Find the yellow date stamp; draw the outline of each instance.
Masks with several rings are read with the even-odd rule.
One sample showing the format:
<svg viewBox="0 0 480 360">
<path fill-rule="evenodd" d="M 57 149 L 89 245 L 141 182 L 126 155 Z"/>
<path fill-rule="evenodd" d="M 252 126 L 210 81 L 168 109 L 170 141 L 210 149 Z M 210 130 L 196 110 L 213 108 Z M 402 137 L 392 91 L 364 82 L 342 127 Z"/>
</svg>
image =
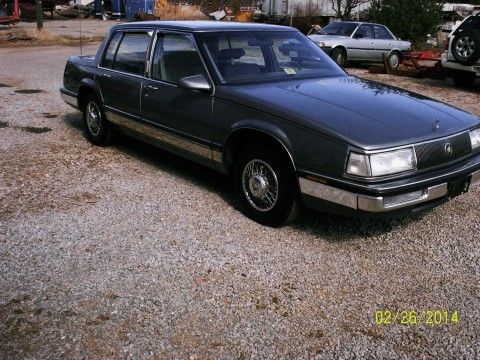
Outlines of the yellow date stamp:
<svg viewBox="0 0 480 360">
<path fill-rule="evenodd" d="M 395 324 L 406 325 L 424 325 L 431 326 L 448 325 L 452 324 L 455 325 L 460 323 L 460 316 L 458 310 L 448 311 L 450 310 L 430 309 L 420 311 L 404 309 L 397 310 L 387 309 L 375 310 L 375 325 L 391 325 Z"/>
</svg>

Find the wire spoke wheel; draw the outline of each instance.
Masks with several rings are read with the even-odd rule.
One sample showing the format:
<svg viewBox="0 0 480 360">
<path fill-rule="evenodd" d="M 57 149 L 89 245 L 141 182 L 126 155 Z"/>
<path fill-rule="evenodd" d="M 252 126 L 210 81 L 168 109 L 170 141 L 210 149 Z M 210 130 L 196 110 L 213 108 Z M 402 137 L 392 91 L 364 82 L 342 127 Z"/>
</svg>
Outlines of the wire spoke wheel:
<svg viewBox="0 0 480 360">
<path fill-rule="evenodd" d="M 244 194 L 251 206 L 257 210 L 263 212 L 267 212 L 274 208 L 278 200 L 279 190 L 277 176 L 271 166 L 264 161 L 259 159 L 253 159 L 245 165 L 242 175 L 242 186 Z"/>
<path fill-rule="evenodd" d="M 86 111 L 86 120 L 88 128 L 92 135 L 97 136 L 100 134 L 101 128 L 101 113 L 96 103 L 92 101 L 87 104 Z"/>
</svg>

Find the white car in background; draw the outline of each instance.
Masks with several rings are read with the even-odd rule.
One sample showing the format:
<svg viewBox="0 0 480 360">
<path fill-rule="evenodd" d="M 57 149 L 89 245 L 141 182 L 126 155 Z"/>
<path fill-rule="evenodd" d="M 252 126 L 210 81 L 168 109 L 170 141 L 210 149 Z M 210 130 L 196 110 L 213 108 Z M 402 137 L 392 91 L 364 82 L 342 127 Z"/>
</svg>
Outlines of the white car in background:
<svg viewBox="0 0 480 360">
<path fill-rule="evenodd" d="M 442 55 L 442 64 L 446 72 L 447 77 L 452 77 L 456 86 L 467 88 L 472 87 L 477 77 L 480 77 L 480 14 L 467 17 L 449 36 L 449 40 L 448 51 Z"/>
<path fill-rule="evenodd" d="M 308 36 L 319 46 L 337 62 L 341 66 L 347 66 L 349 62 L 367 63 L 370 62 L 382 62 L 385 55 L 389 64 L 390 68 L 395 69 L 400 65 L 403 54 L 411 51 L 411 43 L 407 41 L 403 41 L 398 38 L 385 26 L 380 24 L 342 21 L 343 22 L 333 22 L 326 26 L 316 33 Z"/>
</svg>

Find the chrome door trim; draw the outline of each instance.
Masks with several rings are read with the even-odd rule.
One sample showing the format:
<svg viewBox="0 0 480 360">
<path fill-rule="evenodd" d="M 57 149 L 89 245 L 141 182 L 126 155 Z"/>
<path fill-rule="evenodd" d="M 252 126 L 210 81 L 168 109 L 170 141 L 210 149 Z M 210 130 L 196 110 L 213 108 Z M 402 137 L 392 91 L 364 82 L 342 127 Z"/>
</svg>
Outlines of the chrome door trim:
<svg viewBox="0 0 480 360">
<path fill-rule="evenodd" d="M 105 114 L 108 121 L 114 124 L 146 136 L 163 145 L 169 145 L 191 154 L 199 156 L 208 159 L 210 159 L 215 162 L 221 162 L 222 157 L 221 152 L 214 150 L 207 146 L 160 129 L 130 118 L 127 114 L 123 115 L 113 111 L 106 109 Z"/>
</svg>

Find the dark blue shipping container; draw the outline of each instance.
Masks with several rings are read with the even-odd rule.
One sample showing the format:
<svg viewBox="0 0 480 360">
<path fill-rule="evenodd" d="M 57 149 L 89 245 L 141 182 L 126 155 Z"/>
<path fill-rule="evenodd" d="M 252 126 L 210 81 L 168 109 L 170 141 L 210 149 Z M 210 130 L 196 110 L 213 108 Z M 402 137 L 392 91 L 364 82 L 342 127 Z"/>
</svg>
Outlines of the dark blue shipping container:
<svg viewBox="0 0 480 360">
<path fill-rule="evenodd" d="M 140 13 L 153 14 L 154 8 L 154 1 L 152 0 L 126 0 L 125 3 L 126 17 L 133 20 L 135 18 L 135 14 Z"/>
</svg>

